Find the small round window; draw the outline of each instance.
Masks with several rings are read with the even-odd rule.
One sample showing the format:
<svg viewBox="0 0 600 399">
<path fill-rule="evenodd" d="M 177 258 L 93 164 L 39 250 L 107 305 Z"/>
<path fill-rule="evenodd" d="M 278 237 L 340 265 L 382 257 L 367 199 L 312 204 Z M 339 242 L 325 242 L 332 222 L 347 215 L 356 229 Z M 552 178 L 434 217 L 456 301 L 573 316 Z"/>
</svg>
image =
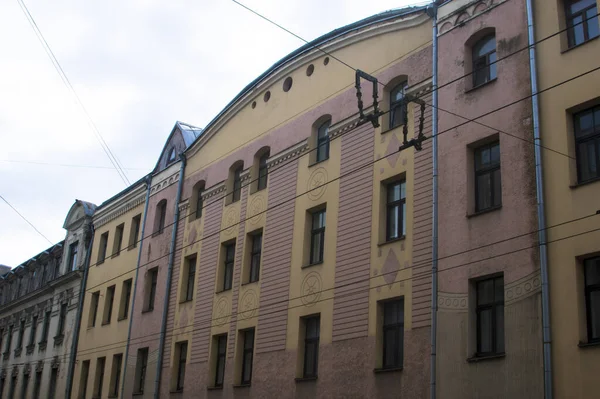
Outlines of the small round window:
<svg viewBox="0 0 600 399">
<path fill-rule="evenodd" d="M 283 85 L 283 90 L 284 92 L 288 92 L 291 88 L 293 83 L 293 81 L 292 77 L 288 77 L 284 80 Z"/>
<path fill-rule="evenodd" d="M 311 64 L 307 67 L 306 74 L 307 76 L 311 76 L 313 74 L 314 70 L 314 66 L 315 65 Z"/>
<path fill-rule="evenodd" d="M 271 94 L 270 91 L 267 91 L 264 95 L 263 100 L 265 101 L 263 102 L 268 102 L 270 98 Z"/>
<path fill-rule="evenodd" d="M 324 65 L 328 65 L 329 61 L 329 57 L 326 57 L 323 62 Z"/>
</svg>

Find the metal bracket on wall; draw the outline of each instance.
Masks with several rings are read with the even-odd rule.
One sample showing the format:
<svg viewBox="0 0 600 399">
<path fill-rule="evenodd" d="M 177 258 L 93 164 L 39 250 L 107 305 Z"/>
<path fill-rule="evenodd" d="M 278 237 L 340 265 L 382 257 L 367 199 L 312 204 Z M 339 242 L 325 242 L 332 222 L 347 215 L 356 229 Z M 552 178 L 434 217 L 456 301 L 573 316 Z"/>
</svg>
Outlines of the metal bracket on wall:
<svg viewBox="0 0 600 399">
<path fill-rule="evenodd" d="M 420 151 L 422 148 L 422 142 L 427 139 L 423 132 L 424 119 L 425 109 L 425 102 L 411 95 L 405 95 L 400 106 L 403 108 L 403 144 L 399 147 L 399 151 L 412 147 L 414 147 L 416 151 Z M 412 139 L 408 140 L 408 104 L 412 102 L 417 103 L 420 107 L 419 130 L 417 137 Z"/>
<path fill-rule="evenodd" d="M 355 78 L 355 82 L 356 94 L 358 101 L 359 116 L 361 123 L 371 122 L 374 128 L 380 127 L 379 121 L 379 117 L 383 114 L 378 108 L 378 90 L 377 86 L 378 82 L 376 78 L 360 70 L 356 70 Z M 361 88 L 360 82 L 361 78 L 366 80 L 372 83 L 373 89 L 373 112 L 366 114 L 364 113 Z"/>
</svg>

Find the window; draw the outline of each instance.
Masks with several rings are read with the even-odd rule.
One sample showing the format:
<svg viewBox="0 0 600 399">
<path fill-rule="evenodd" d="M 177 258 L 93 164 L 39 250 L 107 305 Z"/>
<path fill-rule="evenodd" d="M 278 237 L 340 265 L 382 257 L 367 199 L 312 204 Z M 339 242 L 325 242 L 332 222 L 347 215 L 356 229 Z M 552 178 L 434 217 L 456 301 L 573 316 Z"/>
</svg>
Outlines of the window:
<svg viewBox="0 0 600 399">
<path fill-rule="evenodd" d="M 197 259 L 195 255 L 186 258 L 186 268 L 187 270 L 184 289 L 185 291 L 185 297 L 182 299 L 185 301 L 189 301 L 193 300 L 196 269 L 196 263 Z"/>
<path fill-rule="evenodd" d="M 87 387 L 89 374 L 90 364 L 90 360 L 86 360 L 82 362 L 82 367 L 80 377 L 79 393 L 78 397 L 81 399 L 87 399 Z"/>
<path fill-rule="evenodd" d="M 261 259 L 262 245 L 262 240 L 263 236 L 261 231 L 260 233 L 252 235 L 252 244 L 250 258 L 249 283 L 255 282 L 259 280 Z"/>
<path fill-rule="evenodd" d="M 476 282 L 476 312 L 477 334 L 477 356 L 484 356 L 496 354 L 500 354 L 504 352 L 504 292 L 503 277 L 499 276 L 482 280 Z"/>
<path fill-rule="evenodd" d="M 48 399 L 53 399 L 56 397 L 56 393 L 58 378 L 58 368 L 52 368 L 51 371 L 50 385 L 48 395 Z"/>
<path fill-rule="evenodd" d="M 167 162 L 167 165 L 172 163 L 175 162 L 176 158 L 176 153 L 175 148 L 171 148 L 169 154 Z"/>
<path fill-rule="evenodd" d="M 111 372 L 110 392 L 109 397 L 117 397 L 119 392 L 120 379 L 121 375 L 122 364 L 123 354 L 115 354 L 113 357 Z"/>
<path fill-rule="evenodd" d="M 4 329 L 0 329 L 0 350 L 2 350 L 3 337 L 4 333 Z M 1 389 L 0 392 L 1 394 Z"/>
<path fill-rule="evenodd" d="M 476 212 L 478 212 L 497 207 L 501 205 L 501 182 L 500 153 L 499 142 L 495 142 L 478 148 L 474 152 L 475 162 L 475 180 Z"/>
<path fill-rule="evenodd" d="M 3 392 L 5 384 L 5 377 L 3 376 L 1 377 L 0 378 L 0 397 L 3 397 Z"/>
<path fill-rule="evenodd" d="M 148 347 L 138 349 L 137 354 L 135 382 L 134 393 L 144 393 L 144 387 L 145 383 L 147 366 L 148 356 Z"/>
<path fill-rule="evenodd" d="M 310 258 L 310 264 L 315 264 L 323 262 L 325 233 L 326 210 L 321 210 L 312 213 L 311 237 Z"/>
<path fill-rule="evenodd" d="M 250 329 L 242 332 L 243 345 L 242 364 L 241 380 L 241 384 L 250 384 L 252 376 L 253 356 L 255 329 Z"/>
<path fill-rule="evenodd" d="M 472 52 L 473 88 L 486 83 L 496 78 L 497 76 L 496 59 L 497 61 L 495 35 L 493 34 L 484 37 L 473 46 Z"/>
<path fill-rule="evenodd" d="M 102 392 L 105 368 L 105 357 L 99 357 L 96 362 L 96 367 L 94 385 L 94 390 L 93 397 L 98 398 L 102 398 Z"/>
<path fill-rule="evenodd" d="M 146 311 L 152 311 L 154 308 L 155 299 L 158 274 L 158 266 L 148 271 L 146 278 L 146 306 L 144 307 Z"/>
<path fill-rule="evenodd" d="M 113 245 L 113 256 L 117 256 L 119 255 L 122 248 L 122 244 L 124 229 L 124 224 L 120 224 L 120 225 L 116 227 L 115 235 Z"/>
<path fill-rule="evenodd" d="M 40 398 L 41 387 L 42 379 L 42 371 L 37 371 L 35 375 L 34 386 L 34 391 L 33 398 Z M 1 388 L 0 391 L 1 393 Z"/>
<path fill-rule="evenodd" d="M 318 127 L 317 132 L 317 140 L 316 161 L 317 163 L 328 159 L 329 157 L 330 138 L 329 135 L 329 127 L 332 121 L 328 120 Z"/>
<path fill-rule="evenodd" d="M 112 310 L 114 302 L 115 290 L 116 285 L 111 285 L 113 286 L 108 287 L 106 293 L 104 308 L 103 320 L 102 323 L 103 325 L 108 324 L 111 322 L 112 314 Z"/>
<path fill-rule="evenodd" d="M 17 376 L 12 376 L 11 381 L 9 388 L 9 393 L 8 398 L 13 399 L 14 399 L 15 392 L 17 383 Z"/>
<path fill-rule="evenodd" d="M 382 302 L 383 312 L 383 326 L 382 330 L 383 354 L 382 368 L 385 369 L 402 367 L 403 363 L 404 322 L 404 299 Z"/>
<path fill-rule="evenodd" d="M 386 214 L 386 240 L 389 241 L 405 236 L 406 232 L 406 185 L 405 181 L 397 181 L 387 184 L 387 191 Z"/>
<path fill-rule="evenodd" d="M 600 342 L 600 257 L 584 260 L 585 297 L 587 322 L 588 342 Z"/>
<path fill-rule="evenodd" d="M 197 187 L 195 191 L 196 198 L 195 219 L 198 219 L 202 217 L 203 207 L 203 198 L 202 198 L 204 190 L 204 183 L 200 182 Z"/>
<path fill-rule="evenodd" d="M 129 243 L 129 248 L 135 248 L 137 245 L 139 238 L 140 229 L 141 223 L 141 214 L 137 215 L 132 218 L 132 222 L 130 230 Z"/>
<path fill-rule="evenodd" d="M 160 234 L 164 231 L 166 217 L 167 201 L 163 198 L 158 204 L 156 208 L 155 223 L 155 234 Z"/>
<path fill-rule="evenodd" d="M 77 269 L 77 263 L 78 247 L 79 245 L 78 241 L 73 243 L 69 246 L 69 251 L 68 266 L 67 271 L 73 271 Z"/>
<path fill-rule="evenodd" d="M 17 346 L 16 349 L 18 349 L 22 348 L 25 330 L 25 320 L 21 320 L 20 322 L 18 334 Z"/>
<path fill-rule="evenodd" d="M 566 14 L 566 19 L 568 31 L 568 39 L 569 47 L 574 47 L 600 35 L 597 13 L 597 7 L 596 0 L 565 0 Z"/>
<path fill-rule="evenodd" d="M 269 150 L 260 156 L 258 166 L 258 173 L 257 190 L 261 190 L 266 188 L 267 186 L 268 171 L 267 166 L 267 161 L 270 155 Z"/>
<path fill-rule="evenodd" d="M 182 391 L 184 387 L 185 375 L 186 370 L 187 354 L 187 341 L 183 342 L 177 343 L 178 349 L 177 374 L 176 391 Z"/>
<path fill-rule="evenodd" d="M 92 295 L 90 303 L 90 310 L 88 323 L 88 327 L 94 327 L 96 322 L 100 295 L 100 291 L 95 291 L 97 292 L 92 293 Z"/>
<path fill-rule="evenodd" d="M 23 380 L 21 388 L 21 397 L 22 399 L 26 399 L 27 397 L 27 393 L 29 381 L 29 374 L 25 374 L 24 372 L 23 376 Z"/>
<path fill-rule="evenodd" d="M 233 274 L 235 253 L 235 243 L 232 243 L 225 246 L 224 272 L 223 275 L 223 284 L 222 291 L 230 290 L 232 287 Z"/>
<path fill-rule="evenodd" d="M 125 281 L 124 280 L 122 288 L 120 305 L 119 314 L 119 320 L 127 319 L 128 314 L 131 296 L 132 286 L 132 279 L 129 279 Z"/>
<path fill-rule="evenodd" d="M 242 166 L 240 166 L 234 170 L 233 175 L 233 182 L 232 203 L 235 202 L 239 201 L 241 197 L 241 180 Z"/>
<path fill-rule="evenodd" d="M 32 319 L 32 322 L 30 330 L 30 334 L 28 344 L 29 347 L 33 347 L 35 344 L 35 340 L 37 329 L 38 316 L 34 316 Z"/>
<path fill-rule="evenodd" d="M 316 378 L 318 374 L 318 356 L 319 350 L 320 328 L 320 319 L 319 315 L 314 317 L 309 317 L 304 319 L 305 332 L 304 347 L 304 355 L 303 378 Z"/>
<path fill-rule="evenodd" d="M 7 339 L 6 341 L 6 345 L 4 353 L 8 356 L 10 354 L 12 343 L 13 327 L 11 324 L 8 329 Z"/>
<path fill-rule="evenodd" d="M 51 311 L 46 311 L 45 314 L 43 324 L 42 335 L 41 339 L 40 344 L 46 343 L 48 338 L 49 331 L 51 318 Z"/>
<path fill-rule="evenodd" d="M 406 105 L 403 100 L 404 100 L 405 92 L 407 86 L 407 82 L 402 82 L 393 88 L 390 93 L 390 111 L 389 130 L 399 126 L 404 125 L 407 112 Z"/>
<path fill-rule="evenodd" d="M 109 234 L 110 233 L 106 232 L 101 235 L 100 239 L 98 257 L 97 263 L 99 264 L 103 263 L 106 257 L 107 246 Z"/>
<path fill-rule="evenodd" d="M 600 105 L 578 113 L 573 116 L 574 120 L 574 124 L 578 178 L 579 182 L 589 181 L 600 177 Z"/>
<path fill-rule="evenodd" d="M 216 347 L 217 351 L 216 355 L 215 376 L 215 387 L 222 387 L 223 385 L 225 370 L 226 357 L 227 335 L 223 334 L 215 337 L 216 341 Z"/>
<path fill-rule="evenodd" d="M 63 336 L 65 328 L 67 311 L 67 304 L 65 303 L 60 305 L 59 317 L 57 329 L 56 334 L 57 337 Z"/>
</svg>

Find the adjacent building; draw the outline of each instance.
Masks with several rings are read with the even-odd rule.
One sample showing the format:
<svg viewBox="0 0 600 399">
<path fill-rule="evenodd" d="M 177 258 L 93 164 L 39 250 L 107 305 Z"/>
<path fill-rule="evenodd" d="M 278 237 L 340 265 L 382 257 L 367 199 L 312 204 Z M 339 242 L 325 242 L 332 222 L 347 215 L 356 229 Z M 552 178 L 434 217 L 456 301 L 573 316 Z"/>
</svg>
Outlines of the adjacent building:
<svg viewBox="0 0 600 399">
<path fill-rule="evenodd" d="M 63 226 L 67 232 L 65 239 L 25 262 L 0 277 L 0 346 L 2 354 L 0 377 L 0 396 L 10 398 L 18 396 L 22 398 L 38 398 L 43 396 L 51 399 L 64 397 L 67 377 L 77 317 L 80 289 L 87 254 L 92 237 L 92 219 L 96 206 L 88 202 L 77 200 L 71 207 Z"/>
</svg>

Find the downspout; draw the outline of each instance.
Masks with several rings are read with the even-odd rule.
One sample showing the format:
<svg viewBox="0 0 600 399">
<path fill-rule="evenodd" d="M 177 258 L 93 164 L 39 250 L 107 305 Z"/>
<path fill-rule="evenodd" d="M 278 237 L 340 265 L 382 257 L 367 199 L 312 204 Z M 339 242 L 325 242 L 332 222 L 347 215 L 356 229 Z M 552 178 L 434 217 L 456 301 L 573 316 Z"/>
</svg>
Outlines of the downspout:
<svg viewBox="0 0 600 399">
<path fill-rule="evenodd" d="M 94 232 L 93 223 L 90 223 L 91 227 L 91 237 L 88 246 L 84 263 L 84 271 L 82 280 L 80 285 L 79 304 L 77 311 L 74 330 L 74 333 L 72 341 L 66 384 L 65 398 L 70 398 L 72 391 L 72 385 L 75 368 L 76 356 L 78 345 L 78 341 L 80 330 L 81 320 L 84 303 L 87 281 L 90 260 L 95 230 Z"/>
<path fill-rule="evenodd" d="M 544 373 L 544 395 L 545 399 L 549 399 L 553 398 L 552 379 L 551 348 L 550 314 L 549 301 L 549 283 L 548 274 L 547 241 L 544 198 L 542 161 L 539 113 L 538 90 L 537 71 L 535 45 L 534 18 L 532 0 L 526 0 L 528 31 L 529 59 L 530 63 L 530 76 L 532 96 L 532 106 L 535 162 L 538 226 L 538 234 L 540 257 L 540 266 L 542 298 L 543 353 Z"/>
<path fill-rule="evenodd" d="M 166 289 L 164 301 L 161 328 L 158 355 L 156 377 L 154 387 L 154 398 L 159 399 L 160 395 L 159 393 L 163 359 L 164 345 L 166 337 L 166 329 L 171 283 L 175 249 L 175 245 L 179 219 L 179 203 L 181 199 L 181 195 L 183 184 L 185 167 L 186 165 L 186 158 L 184 154 L 180 154 L 181 164 L 180 166 L 179 179 L 175 204 L 174 221 L 172 232 L 171 242 L 168 262 L 168 266 L 166 284 Z"/>
<path fill-rule="evenodd" d="M 135 308 L 136 292 L 137 292 L 139 269 L 142 254 L 143 244 L 145 236 L 145 231 L 151 186 L 152 177 L 150 173 L 146 178 L 146 183 L 147 189 L 145 201 L 143 222 L 142 223 L 138 253 L 135 277 L 133 287 L 131 310 L 129 314 L 129 321 L 127 341 L 125 352 L 123 370 L 123 376 L 121 384 L 121 397 L 124 397 L 124 393 L 127 369 L 127 366 L 133 321 L 133 313 Z"/>
<path fill-rule="evenodd" d="M 432 116 L 432 187 L 433 191 L 432 196 L 432 272 L 431 321 L 431 354 L 430 377 L 430 399 L 436 399 L 436 366 L 437 344 L 437 299 L 438 281 L 437 277 L 438 269 L 438 136 L 438 94 L 437 90 L 438 86 L 438 40 L 437 17 L 437 0 L 434 0 L 428 10 L 433 20 L 432 39 L 432 101 L 433 105 Z"/>
</svg>

